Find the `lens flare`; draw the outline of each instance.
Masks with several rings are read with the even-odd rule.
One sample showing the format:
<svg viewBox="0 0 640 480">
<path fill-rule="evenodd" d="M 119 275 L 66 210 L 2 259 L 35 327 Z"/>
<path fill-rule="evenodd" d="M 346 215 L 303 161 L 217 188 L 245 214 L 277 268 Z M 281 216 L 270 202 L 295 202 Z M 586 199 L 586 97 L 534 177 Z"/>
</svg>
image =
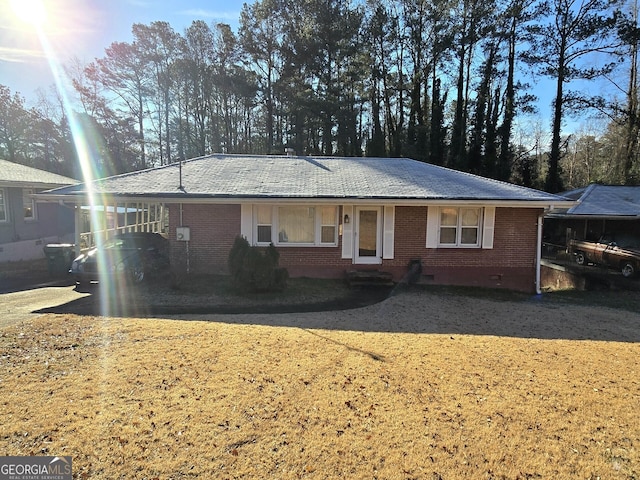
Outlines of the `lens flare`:
<svg viewBox="0 0 640 480">
<path fill-rule="evenodd" d="M 96 179 L 101 178 L 97 170 L 99 165 L 103 164 L 96 148 L 97 143 L 95 130 L 74 111 L 69 95 L 73 89 L 67 77 L 60 66 L 57 56 L 44 31 L 41 27 L 34 25 L 47 60 L 70 127 L 74 146 L 79 163 L 86 191 L 86 197 L 89 207 L 92 229 L 100 225 L 99 208 L 107 204 L 103 196 L 96 190 Z M 109 304 L 124 297 L 114 290 L 118 287 L 108 281 L 100 281 L 99 286 L 99 298 L 101 314 L 107 316 L 116 309 L 116 305 Z M 94 235 L 94 241 L 98 249 L 98 268 L 104 271 L 108 268 L 103 247 L 105 239 L 102 234 Z M 81 204 L 75 207 L 80 208 Z"/>
<path fill-rule="evenodd" d="M 13 11 L 20 20 L 38 27 L 42 27 L 46 23 L 47 17 L 47 11 L 44 2 L 41 0 L 11 0 Z"/>
</svg>

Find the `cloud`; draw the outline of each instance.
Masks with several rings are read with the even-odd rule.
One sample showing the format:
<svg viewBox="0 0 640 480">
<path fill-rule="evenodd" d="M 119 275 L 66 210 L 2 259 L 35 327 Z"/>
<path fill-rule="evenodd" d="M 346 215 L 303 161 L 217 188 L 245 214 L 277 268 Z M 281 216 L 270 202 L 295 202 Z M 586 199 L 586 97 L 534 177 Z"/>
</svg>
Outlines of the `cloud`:
<svg viewBox="0 0 640 480">
<path fill-rule="evenodd" d="M 199 18 L 218 19 L 222 19 L 232 21 L 237 21 L 239 17 L 239 12 L 228 12 L 214 11 L 202 9 L 188 9 L 177 12 L 179 15 Z"/>
<path fill-rule="evenodd" d="M 22 49 L 18 48 L 4 47 L 0 46 L 0 61 L 8 62 L 13 63 L 25 63 L 30 61 L 34 59 L 40 59 L 45 58 L 45 54 L 42 50 L 32 49 Z"/>
</svg>

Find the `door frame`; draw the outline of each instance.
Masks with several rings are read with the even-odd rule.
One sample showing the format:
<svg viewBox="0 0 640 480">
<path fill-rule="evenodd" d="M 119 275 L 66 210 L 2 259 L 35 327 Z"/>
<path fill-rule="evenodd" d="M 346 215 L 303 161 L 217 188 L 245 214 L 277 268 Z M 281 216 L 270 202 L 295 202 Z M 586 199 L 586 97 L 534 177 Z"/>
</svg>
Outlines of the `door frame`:
<svg viewBox="0 0 640 480">
<path fill-rule="evenodd" d="M 353 264 L 370 265 L 382 264 L 382 244 L 383 210 L 381 206 L 354 206 L 354 218 L 353 247 Z M 376 211 L 376 252 L 375 256 L 360 256 L 359 253 L 360 213 L 364 211 Z"/>
</svg>

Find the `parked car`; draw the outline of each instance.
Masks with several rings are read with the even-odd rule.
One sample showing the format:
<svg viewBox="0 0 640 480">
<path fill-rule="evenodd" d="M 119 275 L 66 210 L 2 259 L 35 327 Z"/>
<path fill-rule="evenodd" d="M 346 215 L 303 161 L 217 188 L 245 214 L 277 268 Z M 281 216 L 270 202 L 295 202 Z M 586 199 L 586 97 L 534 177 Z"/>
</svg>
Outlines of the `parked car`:
<svg viewBox="0 0 640 480">
<path fill-rule="evenodd" d="M 150 274 L 169 267 L 168 240 L 158 233 L 144 232 L 132 232 L 118 235 L 104 242 L 100 248 L 94 247 L 83 253 L 73 260 L 69 271 L 79 285 L 106 279 L 123 280 L 140 283 Z"/>
<path fill-rule="evenodd" d="M 594 242 L 585 240 L 571 240 L 569 246 L 569 252 L 573 254 L 577 265 L 584 265 L 589 262 L 620 270 L 624 277 L 632 277 L 637 273 L 640 267 L 640 241 L 631 237 L 618 236 L 616 239 L 613 235 L 608 234 L 602 236 L 599 240 Z"/>
</svg>

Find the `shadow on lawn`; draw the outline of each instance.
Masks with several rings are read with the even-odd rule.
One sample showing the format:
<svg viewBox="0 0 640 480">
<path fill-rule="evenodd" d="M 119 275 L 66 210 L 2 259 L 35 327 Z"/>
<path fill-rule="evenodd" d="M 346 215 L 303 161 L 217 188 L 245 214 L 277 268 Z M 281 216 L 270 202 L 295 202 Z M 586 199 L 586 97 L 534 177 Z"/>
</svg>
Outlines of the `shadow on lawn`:
<svg viewBox="0 0 640 480">
<path fill-rule="evenodd" d="M 428 334 L 459 335 L 499 336 L 521 338 L 640 342 L 640 318 L 637 306 L 639 301 L 632 292 L 574 292 L 536 296 L 503 291 L 425 286 L 410 286 L 403 285 L 393 288 L 360 288 L 351 290 L 347 296 L 325 302 L 253 305 L 215 305 L 189 304 L 188 300 L 178 305 L 152 305 L 132 295 L 126 301 L 102 302 L 98 293 L 58 306 L 39 310 L 34 313 L 50 313 L 181 320 L 186 321 L 211 321 L 231 324 L 291 327 L 309 330 L 321 330 Z"/>
<path fill-rule="evenodd" d="M 383 301 L 391 294 L 392 287 L 353 288 L 345 295 L 325 300 L 300 303 L 290 300 L 284 303 L 278 303 L 277 299 L 270 298 L 264 303 L 257 303 L 254 297 L 250 303 L 243 304 L 243 298 L 238 296 L 235 303 L 213 304 L 203 303 L 202 300 L 191 302 L 189 294 L 185 294 L 176 304 L 154 303 L 143 295 L 138 296 L 134 289 L 125 297 L 104 298 L 96 284 L 85 291 L 92 294 L 61 305 L 37 310 L 32 313 L 44 313 L 90 315 L 105 315 L 119 317 L 144 317 L 161 318 L 166 316 L 187 315 L 231 315 L 254 314 L 278 314 L 340 311 L 361 308 Z"/>
</svg>

